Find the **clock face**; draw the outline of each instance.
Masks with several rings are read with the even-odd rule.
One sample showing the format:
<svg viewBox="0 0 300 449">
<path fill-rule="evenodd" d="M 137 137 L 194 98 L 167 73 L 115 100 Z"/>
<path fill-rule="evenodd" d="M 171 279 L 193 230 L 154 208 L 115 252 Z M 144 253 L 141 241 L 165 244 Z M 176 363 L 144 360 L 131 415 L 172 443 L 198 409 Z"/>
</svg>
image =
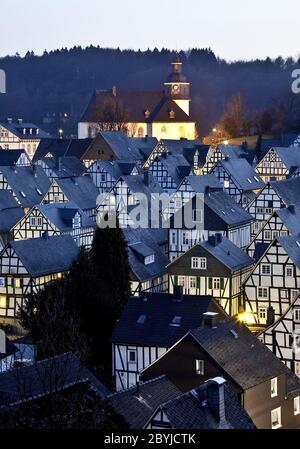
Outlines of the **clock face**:
<svg viewBox="0 0 300 449">
<path fill-rule="evenodd" d="M 179 93 L 180 89 L 180 86 L 178 84 L 174 84 L 172 87 L 172 90 L 174 94 Z"/>
</svg>

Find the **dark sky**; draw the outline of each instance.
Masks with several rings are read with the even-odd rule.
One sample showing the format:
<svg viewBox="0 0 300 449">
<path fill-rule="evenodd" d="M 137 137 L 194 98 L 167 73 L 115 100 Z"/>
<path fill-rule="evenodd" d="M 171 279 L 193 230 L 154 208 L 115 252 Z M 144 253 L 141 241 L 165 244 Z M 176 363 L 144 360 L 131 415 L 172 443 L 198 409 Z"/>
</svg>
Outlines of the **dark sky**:
<svg viewBox="0 0 300 449">
<path fill-rule="evenodd" d="M 229 60 L 274 57 L 279 55 L 296 57 L 300 54 L 299 33 L 300 0 L 292 0 L 140 0 L 2 0 L 0 10 L 0 56 L 18 52 L 23 55 L 27 50 L 34 50 L 37 54 L 47 50 L 78 45 L 86 46 L 91 44 L 110 47 L 142 49 L 158 47 L 187 50 L 192 47 L 210 47 L 219 56 Z"/>
</svg>

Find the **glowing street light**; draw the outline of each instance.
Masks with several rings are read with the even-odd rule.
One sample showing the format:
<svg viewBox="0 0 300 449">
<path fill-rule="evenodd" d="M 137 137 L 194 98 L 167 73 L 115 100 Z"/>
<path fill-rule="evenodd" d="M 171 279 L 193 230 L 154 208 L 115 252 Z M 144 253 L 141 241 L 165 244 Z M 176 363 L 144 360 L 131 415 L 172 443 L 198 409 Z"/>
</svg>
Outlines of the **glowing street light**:
<svg viewBox="0 0 300 449">
<path fill-rule="evenodd" d="M 58 131 L 60 139 L 62 139 L 63 135 L 63 129 L 59 129 Z"/>
</svg>

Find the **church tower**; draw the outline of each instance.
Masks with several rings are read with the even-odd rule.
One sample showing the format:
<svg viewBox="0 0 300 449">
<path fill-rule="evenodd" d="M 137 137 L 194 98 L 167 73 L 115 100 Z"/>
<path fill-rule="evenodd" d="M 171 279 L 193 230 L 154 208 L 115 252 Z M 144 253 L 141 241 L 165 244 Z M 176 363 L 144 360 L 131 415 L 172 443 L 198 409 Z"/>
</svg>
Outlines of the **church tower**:
<svg viewBox="0 0 300 449">
<path fill-rule="evenodd" d="M 177 58 L 171 63 L 172 67 L 172 73 L 168 76 L 167 80 L 164 84 L 166 88 L 167 95 L 169 95 L 186 114 L 189 115 L 189 105 L 191 100 L 190 97 L 190 84 L 187 80 L 186 76 L 182 72 L 182 64 L 181 59 Z"/>
</svg>

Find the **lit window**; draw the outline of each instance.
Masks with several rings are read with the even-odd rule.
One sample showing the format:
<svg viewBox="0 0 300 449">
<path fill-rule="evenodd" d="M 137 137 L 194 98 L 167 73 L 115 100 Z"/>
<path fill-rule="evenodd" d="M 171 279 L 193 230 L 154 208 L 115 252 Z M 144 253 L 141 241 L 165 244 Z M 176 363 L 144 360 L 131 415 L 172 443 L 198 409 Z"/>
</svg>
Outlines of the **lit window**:
<svg viewBox="0 0 300 449">
<path fill-rule="evenodd" d="M 271 378 L 271 396 L 272 398 L 277 396 L 278 394 L 278 380 L 277 378 L 273 378 L 272 380 Z"/>
<path fill-rule="evenodd" d="M 204 257 L 192 257 L 191 262 L 191 268 L 193 269 L 197 269 L 206 270 L 207 266 L 207 259 Z"/>
<path fill-rule="evenodd" d="M 271 275 L 271 264 L 262 264 L 261 269 L 262 267 L 261 274 L 264 275 Z"/>
<path fill-rule="evenodd" d="M 6 297 L 4 296 L 0 296 L 0 308 L 6 308 Z"/>
<path fill-rule="evenodd" d="M 155 260 L 155 255 L 153 254 L 151 255 L 150 255 L 146 257 L 145 256 L 144 263 L 146 265 L 148 265 L 154 262 Z"/>
<path fill-rule="evenodd" d="M 266 287 L 257 287 L 257 291 L 258 297 L 259 298 L 267 299 L 268 297 L 268 288 Z"/>
<path fill-rule="evenodd" d="M 269 230 L 265 230 L 264 233 L 264 239 L 267 240 L 272 240 L 272 232 Z"/>
<path fill-rule="evenodd" d="M 178 285 L 184 287 L 185 287 L 185 276 L 178 276 Z"/>
<path fill-rule="evenodd" d="M 196 374 L 199 375 L 203 376 L 204 374 L 204 360 L 196 360 Z"/>
<path fill-rule="evenodd" d="M 230 186 L 230 181 L 228 180 L 224 180 L 224 188 L 229 188 Z"/>
<path fill-rule="evenodd" d="M 299 378 L 300 376 L 300 362 L 295 362 L 294 369 L 295 376 L 296 374 Z"/>
<path fill-rule="evenodd" d="M 264 322 L 267 318 L 267 312 L 266 308 L 260 308 L 259 311 L 259 318 L 260 320 L 264 320 Z"/>
<path fill-rule="evenodd" d="M 300 308 L 295 308 L 294 311 L 294 321 L 298 323 L 300 322 Z"/>
<path fill-rule="evenodd" d="M 294 275 L 294 267 L 292 266 L 286 266 L 285 271 L 285 276 L 288 277 L 293 277 Z"/>
<path fill-rule="evenodd" d="M 167 131 L 166 125 L 165 127 L 164 125 L 161 129 L 162 134 L 163 133 L 166 133 Z"/>
<path fill-rule="evenodd" d="M 271 421 L 272 429 L 276 429 L 281 427 L 281 407 L 280 407 L 276 409 L 271 411 Z"/>
<path fill-rule="evenodd" d="M 298 397 L 294 398 L 294 415 L 296 415 L 300 414 L 300 396 L 296 396 Z"/>
<path fill-rule="evenodd" d="M 19 278 L 14 278 L 14 284 L 15 288 L 20 288 L 21 286 L 21 279 Z"/>
</svg>

